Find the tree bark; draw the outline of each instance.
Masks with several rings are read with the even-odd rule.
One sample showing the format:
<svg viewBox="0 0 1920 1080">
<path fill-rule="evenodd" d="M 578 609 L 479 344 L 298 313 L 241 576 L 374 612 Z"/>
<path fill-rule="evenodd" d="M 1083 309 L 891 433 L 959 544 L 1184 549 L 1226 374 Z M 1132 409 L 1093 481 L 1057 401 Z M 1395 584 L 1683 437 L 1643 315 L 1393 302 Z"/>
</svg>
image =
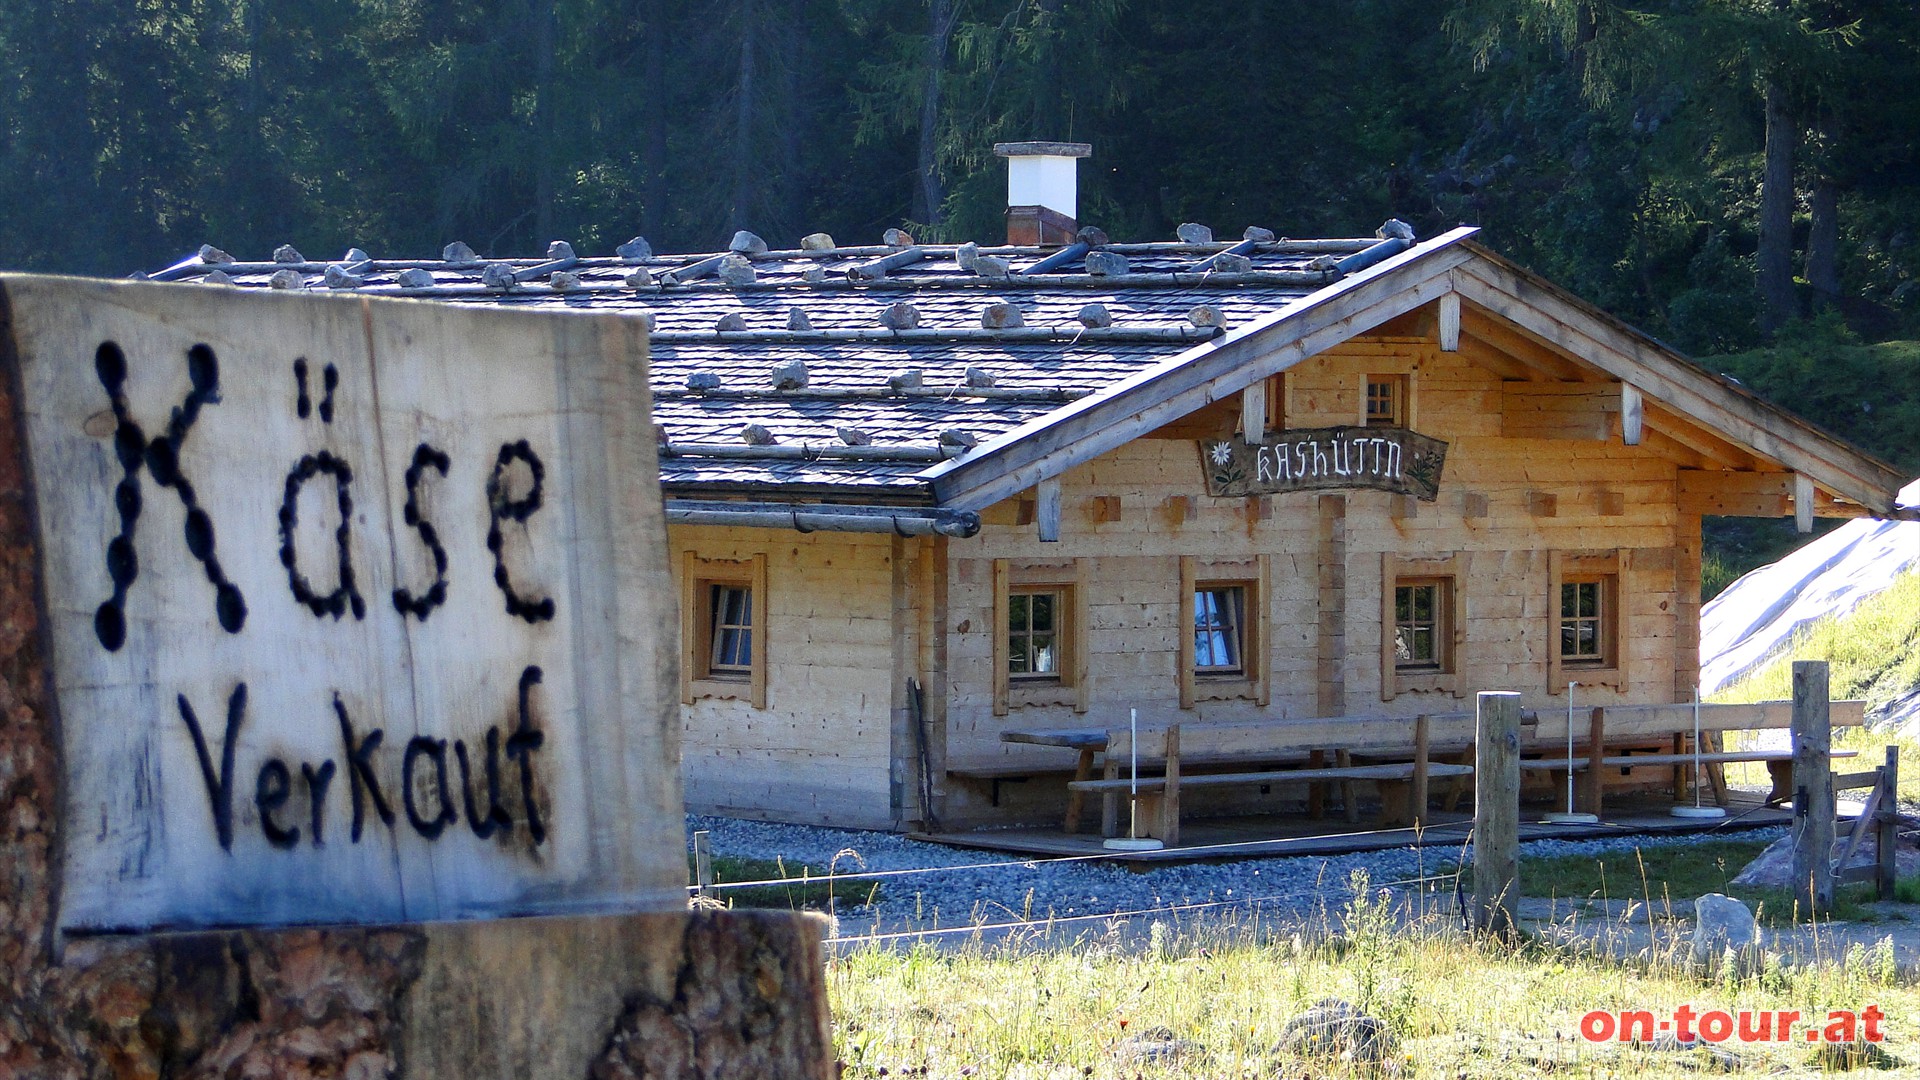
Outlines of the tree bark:
<svg viewBox="0 0 1920 1080">
<path fill-rule="evenodd" d="M 1812 294 L 1812 301 L 1816 309 L 1823 309 L 1837 302 L 1840 292 L 1837 249 L 1838 239 L 1837 185 L 1826 175 L 1817 177 L 1813 188 L 1810 207 L 1811 225 L 1806 254 L 1806 271 Z"/>
<path fill-rule="evenodd" d="M 938 225 L 945 196 L 937 162 L 937 134 L 943 75 L 953 23 L 952 0 L 928 0 L 929 17 L 926 56 L 926 74 L 920 111 L 917 179 L 912 208 L 913 220 L 931 225 Z"/>
<path fill-rule="evenodd" d="M 1792 268 L 1793 161 L 1798 132 L 1789 115 L 1784 90 L 1770 80 L 1765 93 L 1765 143 L 1757 258 L 1758 284 L 1761 302 L 1760 323 L 1762 330 L 1772 334 L 1797 314 Z"/>
<path fill-rule="evenodd" d="M 553 104 L 556 37 L 554 0 L 537 0 L 533 9 L 536 89 L 535 118 L 536 150 L 535 201 L 536 241 L 542 243 L 554 239 L 555 163 L 555 112 Z"/>
<path fill-rule="evenodd" d="M 665 195 L 664 173 L 667 155 L 666 86 L 664 51 L 667 0 L 646 0 L 644 11 L 643 73 L 644 95 L 642 109 L 643 136 L 641 146 L 642 192 L 641 233 L 656 243 L 662 242 L 661 231 L 664 220 L 663 202 Z"/>
<path fill-rule="evenodd" d="M 748 228 L 749 205 L 752 195 L 752 129 L 754 86 L 756 62 L 755 41 L 758 31 L 758 14 L 755 0 L 740 0 L 740 40 L 734 134 L 731 165 L 732 177 L 728 225 L 730 231 Z"/>
</svg>

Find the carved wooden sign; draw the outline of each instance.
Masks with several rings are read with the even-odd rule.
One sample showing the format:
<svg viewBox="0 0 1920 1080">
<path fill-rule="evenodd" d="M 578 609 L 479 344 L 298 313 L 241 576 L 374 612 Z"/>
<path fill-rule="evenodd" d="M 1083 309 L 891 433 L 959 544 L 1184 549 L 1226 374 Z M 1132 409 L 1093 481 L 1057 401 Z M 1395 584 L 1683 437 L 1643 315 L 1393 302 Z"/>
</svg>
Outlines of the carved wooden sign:
<svg viewBox="0 0 1920 1080">
<path fill-rule="evenodd" d="M 1222 497 L 1264 495 L 1299 491 L 1366 488 L 1413 495 L 1424 501 L 1435 501 L 1448 444 L 1403 428 L 1339 427 L 1324 429 L 1285 430 L 1271 434 L 1265 443 L 1252 445 L 1239 436 L 1223 441 L 1201 441 L 1200 448 L 1208 495 Z"/>
<path fill-rule="evenodd" d="M 480 310 L 417 302 L 248 293 L 226 288 L 0 277 L 1 345 L 24 427 L 39 536 L 43 624 L 60 721 L 64 801 L 60 927 L 71 932 L 298 923 L 364 923 L 683 905 L 683 826 L 674 699 L 675 617 L 647 398 L 644 333 L 635 320 Z"/>
</svg>

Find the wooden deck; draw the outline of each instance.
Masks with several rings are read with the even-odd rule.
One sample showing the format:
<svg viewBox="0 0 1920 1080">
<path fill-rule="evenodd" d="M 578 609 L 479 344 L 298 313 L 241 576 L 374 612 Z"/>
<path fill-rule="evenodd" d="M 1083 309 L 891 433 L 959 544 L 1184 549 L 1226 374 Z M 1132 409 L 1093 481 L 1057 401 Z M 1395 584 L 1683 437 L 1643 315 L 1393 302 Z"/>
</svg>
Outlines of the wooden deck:
<svg viewBox="0 0 1920 1080">
<path fill-rule="evenodd" d="M 1179 847 L 1123 855 L 1129 863 L 1286 856 L 1327 856 L 1398 847 L 1456 845 L 1465 840 L 1472 827 L 1471 812 L 1445 813 L 1434 809 L 1428 825 L 1417 832 L 1409 828 L 1382 829 L 1345 823 L 1336 813 L 1318 820 L 1295 814 L 1193 819 L 1183 826 Z M 1519 840 L 1584 839 L 1634 834 L 1661 835 L 1731 831 L 1791 823 L 1791 810 L 1764 807 L 1761 792 L 1734 790 L 1730 794 L 1727 818 L 1715 820 L 1683 819 L 1669 816 L 1670 800 L 1614 796 L 1609 799 L 1610 812 L 1598 825 L 1552 824 L 1541 819 L 1552 807 L 1531 805 L 1522 806 Z M 1096 832 L 1068 835 L 1055 826 L 909 835 L 913 838 L 957 847 L 1052 858 L 1108 854 Z"/>
</svg>

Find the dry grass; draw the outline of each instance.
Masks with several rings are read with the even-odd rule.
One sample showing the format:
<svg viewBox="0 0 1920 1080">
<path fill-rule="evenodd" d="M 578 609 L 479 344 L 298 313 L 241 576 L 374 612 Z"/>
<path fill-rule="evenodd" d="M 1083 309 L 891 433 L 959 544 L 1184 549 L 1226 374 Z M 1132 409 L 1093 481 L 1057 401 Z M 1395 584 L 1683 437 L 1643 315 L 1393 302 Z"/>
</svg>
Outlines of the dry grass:
<svg viewBox="0 0 1920 1080">
<path fill-rule="evenodd" d="M 1275 1053 L 1285 1022 L 1324 997 L 1341 997 L 1386 1022 L 1399 1042 L 1391 1070 L 1403 1077 L 1688 1076 L 1702 1063 L 1673 1053 L 1582 1043 L 1576 1025 L 1587 1010 L 1672 1007 L 1824 1010 L 1877 1004 L 1894 1018 L 1892 1052 L 1920 1060 L 1900 1045 L 1904 1024 L 1920 1013 L 1920 990 L 1894 973 L 1890 950 L 1857 950 L 1842 962 L 1800 967 L 1774 960 L 1748 976 L 1709 981 L 1690 973 L 1674 950 L 1661 948 L 1623 964 L 1586 950 L 1529 945 L 1516 950 L 1472 943 L 1439 918 L 1409 920 L 1365 899 L 1300 931 L 1245 922 L 1191 926 L 1165 921 L 1142 941 L 1115 932 L 1062 949 L 1018 942 L 940 950 L 926 945 L 909 951 L 871 948 L 837 957 L 828 969 L 838 1052 L 850 1078 L 897 1076 L 1012 1078 L 1121 1077 L 1246 1077 L 1363 1075 L 1338 1063 L 1305 1063 Z M 1745 1046 L 1729 1042 L 1744 1071 L 1807 1066 L 1807 1044 Z M 1192 1047 L 1172 1061 L 1131 1060 L 1124 1040 L 1160 1027 Z"/>
</svg>

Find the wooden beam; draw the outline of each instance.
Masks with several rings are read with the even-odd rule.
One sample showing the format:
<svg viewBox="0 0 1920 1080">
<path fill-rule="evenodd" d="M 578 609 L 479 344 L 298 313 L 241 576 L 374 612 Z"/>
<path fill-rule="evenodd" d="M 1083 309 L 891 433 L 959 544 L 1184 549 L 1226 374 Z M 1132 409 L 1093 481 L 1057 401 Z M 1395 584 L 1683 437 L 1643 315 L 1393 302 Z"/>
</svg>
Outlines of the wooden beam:
<svg viewBox="0 0 1920 1080">
<path fill-rule="evenodd" d="M 1750 453 L 1713 433 L 1698 423 L 1651 402 L 1643 402 L 1645 413 L 1645 438 L 1663 437 L 1684 446 L 1714 465 L 1730 469 L 1755 470 L 1761 467 L 1761 461 Z"/>
<path fill-rule="evenodd" d="M 1265 381 L 1251 383 L 1241 391 L 1241 429 L 1247 443 L 1262 444 L 1268 426 L 1267 413 L 1268 389 Z"/>
<path fill-rule="evenodd" d="M 1439 348 L 1445 352 L 1457 352 L 1460 346 L 1461 328 L 1461 306 L 1458 294 L 1448 293 L 1438 299 L 1438 334 Z"/>
<path fill-rule="evenodd" d="M 1604 381 L 1605 375 L 1599 371 L 1578 361 L 1578 354 L 1570 353 L 1523 331 L 1499 313 L 1470 303 L 1463 303 L 1462 318 L 1464 332 L 1563 381 Z"/>
<path fill-rule="evenodd" d="M 1530 489 L 1525 496 L 1525 505 L 1530 516 L 1550 518 L 1557 516 L 1557 496 L 1551 492 Z"/>
<path fill-rule="evenodd" d="M 1540 368 L 1529 365 L 1513 357 L 1496 347 L 1469 334 L 1463 334 L 1460 343 L 1459 355 L 1494 372 L 1504 380 L 1516 380 L 1551 381 L 1553 376 Z"/>
<path fill-rule="evenodd" d="M 1503 437 L 1603 441 L 1609 438 L 1612 427 L 1612 415 L 1620 406 L 1619 397 L 1606 386 L 1579 382 L 1509 382 L 1502 385 L 1501 414 L 1501 433 Z"/>
<path fill-rule="evenodd" d="M 1781 517 L 1788 513 L 1792 481 L 1791 474 L 1681 469 L 1678 473 L 1678 506 L 1681 514 L 1692 514 L 1750 517 Z"/>
<path fill-rule="evenodd" d="M 1645 416 L 1643 395 L 1640 390 L 1629 383 L 1621 382 L 1620 387 L 1620 412 L 1623 444 L 1636 447 L 1642 443 Z"/>
<path fill-rule="evenodd" d="M 1793 476 L 1793 504 L 1797 533 L 1804 535 L 1812 533 L 1815 500 L 1814 493 L 1814 484 L 1812 478 L 1802 473 L 1795 472 Z"/>
<path fill-rule="evenodd" d="M 1089 511 L 1092 521 L 1096 523 L 1108 523 L 1121 521 L 1123 512 L 1122 501 L 1119 496 L 1106 495 L 1096 496 L 1089 500 Z"/>
<path fill-rule="evenodd" d="M 1042 542 L 1058 542 L 1060 535 L 1061 507 L 1061 486 L 1058 476 L 1041 480 L 1037 487 L 1038 516 L 1037 521 L 1038 538 Z"/>
</svg>

